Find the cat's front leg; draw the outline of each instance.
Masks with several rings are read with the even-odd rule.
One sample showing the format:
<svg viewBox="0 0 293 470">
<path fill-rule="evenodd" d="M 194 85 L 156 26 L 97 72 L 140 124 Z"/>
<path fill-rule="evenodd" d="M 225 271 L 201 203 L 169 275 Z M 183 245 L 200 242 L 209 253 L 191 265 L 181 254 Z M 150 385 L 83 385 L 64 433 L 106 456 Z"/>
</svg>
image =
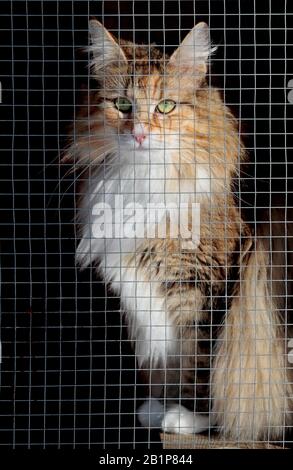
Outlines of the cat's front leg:
<svg viewBox="0 0 293 470">
<path fill-rule="evenodd" d="M 167 295 L 161 283 L 155 280 L 151 281 L 142 280 L 136 272 L 136 282 L 128 286 L 127 295 L 124 289 L 123 301 L 126 305 L 130 336 L 134 344 L 137 361 L 139 366 L 144 372 L 149 389 L 148 398 L 138 410 L 138 419 L 143 426 L 151 428 L 160 428 L 166 432 L 181 433 L 193 433 L 200 432 L 208 427 L 208 418 L 201 415 L 195 405 L 197 387 L 196 382 L 197 377 L 196 370 L 199 359 L 199 341 L 202 337 L 199 329 L 196 311 L 201 293 L 189 288 L 189 294 L 181 292 L 182 296 L 180 305 L 180 293 L 174 284 L 172 288 L 172 294 Z M 193 411 L 183 405 L 187 404 Z"/>
<path fill-rule="evenodd" d="M 203 432 L 208 429 L 211 425 L 209 417 L 207 413 L 209 406 L 208 400 L 209 394 L 209 356 L 208 352 L 209 348 L 209 342 L 203 327 L 196 322 L 189 322 L 180 328 L 180 353 L 178 357 L 177 384 L 176 396 L 174 402 L 170 401 L 170 390 L 166 389 L 166 395 L 169 399 L 160 428 L 165 432 L 181 434 L 191 434 Z"/>
<path fill-rule="evenodd" d="M 143 427 L 152 428 L 161 428 L 163 432 L 178 434 L 193 434 L 203 432 L 209 428 L 209 417 L 191 411 L 182 405 L 174 403 L 166 408 L 162 402 L 154 398 L 150 398 L 143 403 L 138 410 L 138 417 L 139 421 Z"/>
<path fill-rule="evenodd" d="M 176 366 L 173 360 L 167 363 L 165 367 L 161 366 L 144 368 L 143 370 L 149 390 L 148 397 L 141 406 L 137 410 L 138 419 L 142 426 L 148 428 L 161 428 L 164 432 L 186 434 L 192 434 L 201 432 L 209 427 L 209 417 L 199 412 L 196 394 L 197 387 L 196 380 L 197 375 L 194 369 L 194 356 L 183 362 L 178 354 L 178 362 Z"/>
<path fill-rule="evenodd" d="M 204 293 L 204 285 L 199 278 L 199 274 L 196 265 L 196 254 L 181 252 L 178 241 L 165 241 L 144 244 L 140 251 L 124 260 L 124 269 L 120 271 L 121 275 L 119 284 L 122 305 L 126 314 L 130 337 L 133 343 L 138 366 L 145 374 L 149 392 L 146 401 L 138 411 L 138 417 L 142 425 L 149 427 L 159 427 L 168 432 L 194 433 L 203 429 L 203 420 L 199 413 L 207 410 L 201 410 L 197 401 L 198 379 L 197 367 L 203 368 L 202 360 L 204 356 L 200 351 L 202 344 L 202 333 L 200 325 L 208 315 L 207 297 Z"/>
<path fill-rule="evenodd" d="M 179 354 L 177 360 L 177 365 L 175 365 L 174 359 L 164 367 L 157 368 L 153 367 L 144 369 L 144 373 L 149 387 L 148 397 L 142 405 L 138 408 L 137 412 L 139 421 L 144 427 L 151 428 L 161 428 L 164 432 L 184 434 L 191 434 L 201 432 L 209 428 L 209 417 L 199 412 L 197 390 L 198 392 L 197 375 L 196 370 L 194 370 L 194 361 L 195 357 L 184 357 L 184 361 Z M 181 351 L 182 357 L 184 354 L 184 347 Z M 203 396 L 199 398 L 203 401 Z"/>
</svg>

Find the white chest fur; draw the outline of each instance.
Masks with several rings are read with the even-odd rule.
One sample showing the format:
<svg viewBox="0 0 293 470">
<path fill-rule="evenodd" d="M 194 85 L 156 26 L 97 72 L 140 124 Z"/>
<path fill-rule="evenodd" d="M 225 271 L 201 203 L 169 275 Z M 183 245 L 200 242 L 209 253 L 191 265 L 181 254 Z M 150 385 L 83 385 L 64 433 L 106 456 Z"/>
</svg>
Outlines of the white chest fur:
<svg viewBox="0 0 293 470">
<path fill-rule="evenodd" d="M 159 294 L 159 286 L 147 280 L 147 276 L 133 265 L 129 265 L 129 255 L 138 251 L 142 240 L 137 238 L 115 237 L 100 238 L 93 236 L 93 228 L 97 222 L 94 208 L 97 203 L 102 203 L 119 212 L 119 208 L 115 207 L 115 200 L 119 195 L 123 200 L 124 209 L 128 204 L 139 203 L 143 208 L 149 203 L 158 204 L 179 203 L 188 200 L 191 196 L 194 200 L 196 184 L 201 193 L 210 191 L 210 181 L 207 173 L 202 167 L 198 172 L 199 180 L 174 178 L 174 168 L 172 163 L 168 161 L 164 151 L 153 152 L 150 159 L 150 151 L 130 152 L 122 153 L 92 173 L 91 179 L 88 183 L 79 213 L 79 217 L 82 227 L 82 237 L 77 250 L 77 262 L 84 267 L 93 262 L 98 262 L 99 268 L 106 281 L 111 283 L 112 287 L 121 297 L 121 302 L 129 321 L 131 338 L 136 340 L 136 353 L 139 365 L 150 358 L 156 362 L 160 359 L 164 361 L 169 353 L 174 354 L 179 346 L 176 340 L 176 332 L 169 320 L 165 307 L 165 299 Z M 128 215 L 124 213 L 112 215 L 126 223 Z"/>
</svg>

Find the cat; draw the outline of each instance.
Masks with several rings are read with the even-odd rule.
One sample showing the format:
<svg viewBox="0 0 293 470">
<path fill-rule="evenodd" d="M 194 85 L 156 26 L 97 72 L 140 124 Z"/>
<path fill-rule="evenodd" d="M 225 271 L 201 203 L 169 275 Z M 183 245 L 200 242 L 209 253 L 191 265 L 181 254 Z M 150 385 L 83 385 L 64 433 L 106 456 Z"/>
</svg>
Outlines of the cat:
<svg viewBox="0 0 293 470">
<path fill-rule="evenodd" d="M 286 369 L 282 319 L 273 300 L 268 274 L 269 258 L 265 239 L 258 237 L 242 217 L 236 200 L 233 182 L 246 155 L 237 120 L 222 100 L 219 90 L 210 86 L 207 73 L 210 56 L 216 49 L 211 46 L 209 28 L 205 23 L 197 23 L 170 57 L 160 51 L 153 45 L 137 45 L 125 40 L 118 41 L 96 20 L 90 20 L 91 75 L 96 88 L 89 91 L 77 117 L 65 157 L 82 170 L 78 216 L 80 239 L 75 258 L 82 269 L 93 263 L 113 292 L 119 295 L 138 364 L 149 386 L 149 396 L 138 410 L 138 419 L 143 426 L 161 428 L 164 432 L 183 433 L 196 433 L 212 428 L 218 430 L 227 438 L 248 440 L 278 438 L 287 419 L 292 392 L 286 376 Z M 169 204 L 181 207 L 186 216 L 188 239 L 180 232 L 171 237 L 171 214 L 163 209 Z M 95 231 L 101 224 L 101 206 L 108 209 L 116 206 L 115 215 L 107 220 L 104 236 L 98 236 Z M 193 203 L 200 208 L 194 228 L 199 237 L 192 238 L 191 221 Z M 140 236 L 130 236 L 133 219 L 143 227 Z M 148 218 L 150 206 L 163 208 L 157 219 Z M 136 213 L 122 210 L 121 200 L 126 207 L 141 207 Z M 120 230 L 123 224 L 127 226 L 127 236 Z M 158 236 L 161 227 L 164 236 Z"/>
</svg>

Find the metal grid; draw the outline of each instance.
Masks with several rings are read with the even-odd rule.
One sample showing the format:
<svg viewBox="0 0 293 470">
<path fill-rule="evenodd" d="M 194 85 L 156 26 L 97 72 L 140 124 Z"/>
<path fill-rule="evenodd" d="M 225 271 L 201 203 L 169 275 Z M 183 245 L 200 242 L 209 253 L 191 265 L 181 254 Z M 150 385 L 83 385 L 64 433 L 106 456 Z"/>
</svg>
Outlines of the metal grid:
<svg viewBox="0 0 293 470">
<path fill-rule="evenodd" d="M 68 129 L 79 108 L 80 88 L 90 86 L 89 62 L 91 54 L 80 51 L 88 44 L 88 19 L 94 15 L 117 37 L 145 44 L 156 43 L 159 49 L 171 53 L 194 25 L 200 21 L 207 21 L 216 49 L 207 81 L 221 90 L 225 104 L 231 108 L 243 127 L 249 160 L 238 182 L 237 200 L 246 220 L 255 228 L 263 221 L 264 233 L 269 235 L 271 252 L 279 253 L 285 276 L 279 281 L 283 286 L 285 333 L 283 340 L 287 346 L 291 338 L 291 256 L 290 223 L 292 219 L 291 168 L 292 140 L 289 128 L 292 117 L 289 82 L 292 76 L 292 47 L 291 30 L 292 8 L 286 0 L 263 3 L 252 1 L 131 1 L 14 0 L 1 2 L 2 34 L 5 54 L 1 60 L 7 71 L 2 80 L 2 145 L 1 182 L 4 186 L 5 204 L 2 213 L 2 241 L 1 245 L 2 285 L 1 339 L 2 345 L 0 412 L 0 445 L 16 448 L 82 447 L 153 446 L 160 441 L 159 429 L 143 429 L 137 420 L 136 409 L 148 393 L 142 381 L 127 333 L 126 323 L 122 321 L 119 300 L 91 267 L 82 271 L 74 264 L 78 238 L 74 221 L 78 191 L 77 175 L 69 171 L 71 164 L 59 164 L 60 155 L 67 144 Z M 290 426 L 284 422 L 284 431 L 275 444 L 289 447 L 292 440 Z M 207 434 L 212 446 L 214 430 L 212 424 Z M 211 343 L 217 321 L 213 321 L 213 329 L 208 324 Z M 175 439 L 179 447 L 185 436 L 180 435 Z M 240 447 L 244 443 L 236 440 L 233 446 Z M 248 445 L 260 444 L 252 438 Z M 208 405 L 211 412 L 212 396 Z"/>
</svg>

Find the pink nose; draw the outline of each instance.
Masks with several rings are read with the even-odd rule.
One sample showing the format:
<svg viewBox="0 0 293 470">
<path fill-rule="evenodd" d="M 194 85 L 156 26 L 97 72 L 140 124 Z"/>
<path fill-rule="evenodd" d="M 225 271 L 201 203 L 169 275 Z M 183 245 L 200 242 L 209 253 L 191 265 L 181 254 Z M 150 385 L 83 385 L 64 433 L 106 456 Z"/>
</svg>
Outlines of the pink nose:
<svg viewBox="0 0 293 470">
<path fill-rule="evenodd" d="M 137 142 L 141 145 L 145 139 L 146 137 L 146 135 L 142 133 L 138 134 L 134 134 L 134 137 Z"/>
</svg>

